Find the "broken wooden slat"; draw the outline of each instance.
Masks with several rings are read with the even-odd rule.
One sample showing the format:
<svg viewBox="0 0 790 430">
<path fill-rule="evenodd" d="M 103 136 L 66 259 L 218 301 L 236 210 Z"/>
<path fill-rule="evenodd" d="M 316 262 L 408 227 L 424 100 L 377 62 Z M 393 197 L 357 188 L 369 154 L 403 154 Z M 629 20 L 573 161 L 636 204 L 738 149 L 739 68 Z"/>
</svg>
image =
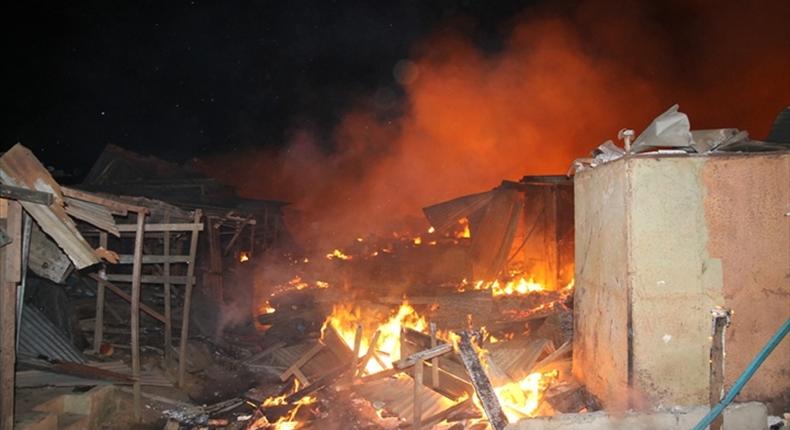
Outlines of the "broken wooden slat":
<svg viewBox="0 0 790 430">
<path fill-rule="evenodd" d="M 356 374 L 357 366 L 359 358 L 359 354 L 361 346 L 362 334 L 362 324 L 357 324 L 355 335 L 354 346 L 353 353 L 350 366 L 350 381 L 352 384 Z"/>
<path fill-rule="evenodd" d="M 169 231 L 173 232 L 178 231 L 203 231 L 203 223 L 172 223 L 168 224 L 162 223 L 145 224 L 145 232 L 160 232 Z M 121 232 L 134 232 L 135 225 L 131 224 L 119 224 L 117 229 Z"/>
<path fill-rule="evenodd" d="M 87 275 L 98 282 L 96 283 L 101 283 L 108 289 L 126 301 L 131 303 L 132 297 L 121 289 L 112 283 L 101 278 L 98 274 L 93 273 Z M 144 303 L 140 303 L 140 310 L 141 310 L 159 321 L 164 323 L 166 321 L 165 317 Z"/>
<path fill-rule="evenodd" d="M 370 341 L 368 349 L 366 353 L 362 358 L 356 368 L 360 374 L 364 371 L 368 363 L 373 357 L 376 353 L 376 348 L 380 334 L 380 330 L 376 330 L 373 336 Z"/>
<path fill-rule="evenodd" d="M 418 362 L 424 360 L 428 360 L 445 354 L 453 350 L 452 344 L 442 344 L 432 348 L 418 352 L 398 361 L 392 364 L 394 367 L 401 370 L 412 366 Z"/>
<path fill-rule="evenodd" d="M 422 409 L 422 405 L 420 397 L 420 391 L 422 390 L 423 380 L 423 368 L 424 360 L 420 359 L 414 364 L 414 381 L 413 408 L 413 428 L 417 430 L 421 430 Z"/>
<path fill-rule="evenodd" d="M 193 284 L 195 279 L 194 276 L 172 276 L 168 277 L 156 275 L 141 275 L 141 282 L 147 284 L 163 284 L 166 282 L 170 282 L 171 284 L 186 285 L 189 278 L 191 284 Z M 107 274 L 107 280 L 113 282 L 132 282 L 132 275 L 126 274 Z"/>
<path fill-rule="evenodd" d="M 190 255 L 144 255 L 142 260 L 143 264 L 188 263 L 190 259 Z M 119 264 L 131 264 L 133 261 L 133 255 L 123 254 L 119 254 Z M 171 233 L 169 232 L 165 232 L 165 237 Z M 165 274 L 165 278 L 169 275 Z"/>
<path fill-rule="evenodd" d="M 142 257 L 142 253 L 144 237 L 144 223 L 146 212 L 137 212 L 137 227 L 135 235 L 134 250 L 134 257 L 132 279 L 131 308 L 130 310 L 132 370 L 132 375 L 135 380 L 133 387 L 133 414 L 135 421 L 139 422 L 141 418 L 141 387 L 139 382 L 140 370 L 140 357 L 139 342 L 141 291 Z M 183 325 L 189 322 L 184 320 Z"/>
<path fill-rule="evenodd" d="M 12 240 L 11 244 L 0 249 L 0 430 L 12 430 L 14 426 L 14 384 L 16 356 L 16 325 L 17 285 L 20 280 L 21 269 L 22 215 L 20 204 L 16 201 L 3 200 L 7 205 L 6 230 Z"/>
<path fill-rule="evenodd" d="M 435 389 L 439 387 L 439 367 L 438 365 L 439 361 L 438 357 L 434 357 L 431 362 L 431 386 Z M 431 322 L 429 325 L 429 331 L 431 339 L 431 348 L 437 347 L 437 327 L 435 323 Z"/>
<path fill-rule="evenodd" d="M 469 332 L 465 330 L 458 332 L 460 338 L 459 345 L 459 352 L 470 377 L 476 393 L 481 403 L 491 426 L 495 430 L 503 430 L 508 423 L 508 421 L 502 410 L 495 392 L 484 370 L 477 354 L 471 342 L 471 337 Z"/>
</svg>

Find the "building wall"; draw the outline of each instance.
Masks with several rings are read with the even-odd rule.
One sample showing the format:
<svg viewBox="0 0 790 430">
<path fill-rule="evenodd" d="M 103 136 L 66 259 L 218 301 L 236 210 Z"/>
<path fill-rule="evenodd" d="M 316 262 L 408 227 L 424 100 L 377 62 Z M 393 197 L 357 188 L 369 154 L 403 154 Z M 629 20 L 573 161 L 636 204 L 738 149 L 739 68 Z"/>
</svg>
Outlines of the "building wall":
<svg viewBox="0 0 790 430">
<path fill-rule="evenodd" d="M 609 400 L 607 406 L 617 408 L 626 406 L 628 391 L 628 347 L 627 332 L 628 316 L 626 239 L 626 223 L 625 176 L 623 172 L 623 163 L 611 163 L 597 168 L 594 174 L 580 174 L 576 176 L 574 187 L 575 199 L 575 273 L 573 371 L 577 378 L 585 382 L 589 390 L 600 398 Z"/>
<path fill-rule="evenodd" d="M 768 155 L 764 154 L 666 157 L 645 156 L 619 160 L 576 175 L 576 271 L 574 371 L 609 408 L 702 404 L 707 403 L 711 322 L 710 310 L 717 305 L 731 308 L 736 312 L 727 335 L 725 369 L 728 387 L 788 315 L 790 307 L 790 219 L 784 214 L 790 211 L 790 153 Z M 742 392 L 741 399 L 779 400 L 790 391 L 790 342 L 785 341 Z M 634 336 L 624 351 L 622 337 L 627 337 L 629 326 Z M 623 390 L 622 362 L 626 362 L 626 384 L 632 390 Z"/>
</svg>

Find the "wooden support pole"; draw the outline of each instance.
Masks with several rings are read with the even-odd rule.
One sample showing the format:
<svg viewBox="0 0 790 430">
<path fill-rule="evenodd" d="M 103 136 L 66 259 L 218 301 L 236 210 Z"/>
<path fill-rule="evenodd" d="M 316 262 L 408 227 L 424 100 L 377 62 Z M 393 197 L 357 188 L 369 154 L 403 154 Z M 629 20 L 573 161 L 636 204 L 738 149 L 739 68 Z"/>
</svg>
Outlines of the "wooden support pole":
<svg viewBox="0 0 790 430">
<path fill-rule="evenodd" d="M 721 308 L 717 308 L 712 311 L 712 341 L 710 355 L 709 398 L 711 408 L 717 405 L 722 399 L 724 395 L 724 358 L 725 354 L 724 345 L 724 339 L 726 328 L 730 324 L 731 318 L 731 310 Z M 710 430 L 720 430 L 724 424 L 723 414 L 719 414 L 710 424 Z"/>
<path fill-rule="evenodd" d="M 170 261 L 165 261 L 163 269 L 164 275 L 166 280 L 164 284 L 164 315 L 165 319 L 164 324 L 164 346 L 165 354 L 164 358 L 167 365 L 172 361 L 172 326 L 171 303 L 171 285 L 169 281 L 170 275 Z M 164 231 L 163 255 L 167 259 L 170 255 L 170 241 L 171 243 L 170 231 Z M 170 219 L 170 212 L 165 213 L 165 223 L 169 223 Z M 195 231 L 191 234 L 197 234 Z"/>
<path fill-rule="evenodd" d="M 194 281 L 195 266 L 196 262 L 195 258 L 197 250 L 198 240 L 198 232 L 193 230 L 190 242 L 190 251 L 189 249 L 190 260 L 187 272 L 187 281 L 183 308 L 179 354 L 179 387 L 183 388 L 186 368 L 186 356 L 187 342 L 189 330 L 189 320 L 191 304 L 191 299 Z M 198 225 L 201 221 L 202 212 L 197 208 L 194 213 L 194 223 Z"/>
<path fill-rule="evenodd" d="M 439 387 L 439 367 L 438 365 L 439 361 L 439 357 L 434 357 L 431 361 L 431 386 L 435 389 Z M 435 323 L 431 322 L 429 326 L 431 340 L 430 347 L 434 349 L 437 345 L 437 327 Z"/>
<path fill-rule="evenodd" d="M 105 293 L 105 284 L 102 282 L 97 282 L 96 310 L 94 324 L 94 329 L 93 352 L 99 355 L 101 344 L 103 340 Z M 105 249 L 108 247 L 108 234 L 104 231 L 100 231 L 99 236 L 99 246 Z M 106 267 L 102 267 L 102 272 L 106 272 Z"/>
<path fill-rule="evenodd" d="M 503 430 L 509 422 L 503 412 L 489 379 L 484 370 L 477 354 L 471 342 L 471 337 L 468 331 L 464 330 L 457 333 L 460 335 L 459 350 L 463 363 L 467 370 L 476 393 L 483 407 L 485 413 L 493 430 Z"/>
<path fill-rule="evenodd" d="M 414 368 L 414 383 L 413 406 L 413 428 L 416 430 L 421 430 L 422 406 L 420 392 L 422 390 L 424 361 L 422 360 L 418 360 Z"/>
<path fill-rule="evenodd" d="M 14 385 L 16 353 L 16 323 L 17 285 L 21 278 L 22 212 L 19 202 L 7 200 L 7 219 L 5 229 L 11 239 L 10 243 L 0 249 L 0 430 L 12 430 L 14 426 Z"/>
<path fill-rule="evenodd" d="M 357 367 L 359 360 L 359 354 L 361 345 L 362 333 L 362 328 L 361 324 L 357 324 L 355 335 L 354 345 L 352 359 L 351 363 L 350 370 L 349 382 L 353 384 L 356 374 Z"/>
<path fill-rule="evenodd" d="M 140 312 L 140 307 L 142 264 L 142 253 L 144 237 L 144 224 L 146 212 L 137 212 L 137 227 L 135 235 L 134 250 L 134 259 L 132 272 L 131 319 L 131 344 L 132 366 L 132 376 L 135 381 L 133 387 L 133 412 L 134 420 L 139 422 L 141 415 L 141 388 L 139 380 L 140 374 L 140 352 L 139 348 Z"/>
</svg>

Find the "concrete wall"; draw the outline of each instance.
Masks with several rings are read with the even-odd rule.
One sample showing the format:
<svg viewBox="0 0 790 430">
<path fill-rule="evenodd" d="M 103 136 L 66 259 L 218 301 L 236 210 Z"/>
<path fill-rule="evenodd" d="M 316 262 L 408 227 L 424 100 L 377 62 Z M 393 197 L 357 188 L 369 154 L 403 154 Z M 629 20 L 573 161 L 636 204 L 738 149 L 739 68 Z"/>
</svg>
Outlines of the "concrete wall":
<svg viewBox="0 0 790 430">
<path fill-rule="evenodd" d="M 576 272 L 574 372 L 610 408 L 703 404 L 708 402 L 709 355 L 711 323 L 709 310 L 718 305 L 735 309 L 735 316 L 727 337 L 726 378 L 729 385 L 790 312 L 790 219 L 784 214 L 790 210 L 790 153 L 767 155 L 678 156 L 668 157 L 643 156 L 619 160 L 576 175 Z M 775 400 L 787 406 L 782 396 L 790 392 L 790 342 L 784 342 L 741 394 L 741 399 Z M 626 363 L 626 384 L 632 390 L 623 390 L 623 363 Z M 633 336 L 627 339 L 629 327 Z M 623 336 L 627 346 L 623 351 Z"/>
</svg>

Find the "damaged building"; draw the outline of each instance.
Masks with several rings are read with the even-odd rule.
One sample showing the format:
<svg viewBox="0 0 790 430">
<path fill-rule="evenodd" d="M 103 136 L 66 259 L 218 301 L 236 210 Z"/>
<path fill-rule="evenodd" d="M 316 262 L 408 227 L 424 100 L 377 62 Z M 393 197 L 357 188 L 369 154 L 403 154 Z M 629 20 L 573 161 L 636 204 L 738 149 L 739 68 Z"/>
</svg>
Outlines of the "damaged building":
<svg viewBox="0 0 790 430">
<path fill-rule="evenodd" d="M 787 340 L 790 261 L 790 109 L 781 113 L 765 142 L 736 129 L 692 130 L 689 118 L 674 106 L 639 133 L 621 129 L 621 145 L 608 141 L 572 165 L 568 176 L 528 176 L 424 207 L 425 231 L 363 236 L 334 248 L 295 253 L 283 219 L 285 202 L 248 199 L 197 171 L 113 146 L 106 147 L 81 185 L 61 187 L 28 149 L 18 144 L 0 156 L 2 312 L 2 429 L 90 428 L 369 429 L 698 429 L 761 430 L 781 424 L 781 414 L 789 410 L 790 344 Z M 261 271 L 261 278 L 239 276 L 242 271 Z M 242 301 L 230 299 L 253 289 Z"/>
</svg>

